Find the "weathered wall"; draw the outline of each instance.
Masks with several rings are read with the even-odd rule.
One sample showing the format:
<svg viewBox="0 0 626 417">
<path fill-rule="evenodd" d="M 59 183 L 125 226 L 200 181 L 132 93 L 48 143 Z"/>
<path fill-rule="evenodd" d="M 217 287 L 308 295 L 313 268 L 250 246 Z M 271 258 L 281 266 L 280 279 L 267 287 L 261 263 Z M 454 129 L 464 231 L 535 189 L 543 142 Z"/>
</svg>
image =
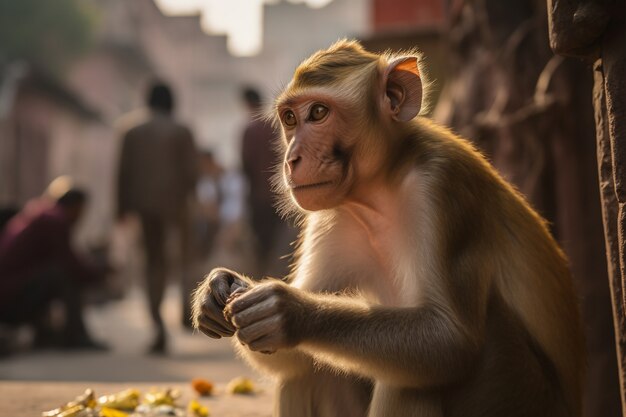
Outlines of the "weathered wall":
<svg viewBox="0 0 626 417">
<path fill-rule="evenodd" d="M 550 221 L 552 231 L 567 253 L 580 295 L 587 340 L 588 366 L 584 415 L 602 417 L 619 416 L 619 394 L 610 294 L 607 278 L 595 155 L 593 114 L 591 92 L 592 80 L 590 64 L 554 56 L 550 49 L 546 7 L 544 1 L 524 0 L 487 0 L 482 2 L 456 1 L 452 10 L 449 38 L 449 60 L 452 70 L 436 113 L 437 118 L 473 140 L 485 151 L 499 171 L 522 191 L 538 211 Z"/>
<path fill-rule="evenodd" d="M 593 102 L 595 114 L 599 180 L 606 245 L 609 279 L 613 301 L 614 324 L 617 337 L 617 355 L 620 372 L 622 406 L 626 403 L 626 318 L 624 308 L 626 277 L 626 209 L 626 27 L 626 0 L 576 0 L 572 1 L 548 0 L 551 48 L 557 53 L 584 59 L 593 63 L 594 77 Z"/>
</svg>

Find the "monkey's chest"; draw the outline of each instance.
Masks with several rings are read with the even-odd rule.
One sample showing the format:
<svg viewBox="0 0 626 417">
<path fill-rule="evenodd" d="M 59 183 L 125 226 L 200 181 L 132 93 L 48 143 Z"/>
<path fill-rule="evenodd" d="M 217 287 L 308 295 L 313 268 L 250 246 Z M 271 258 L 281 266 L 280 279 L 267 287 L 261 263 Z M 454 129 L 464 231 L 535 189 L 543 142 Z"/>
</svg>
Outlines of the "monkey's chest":
<svg viewBox="0 0 626 417">
<path fill-rule="evenodd" d="M 393 254 L 393 243 L 382 239 L 373 243 L 365 239 L 352 244 L 352 252 L 344 257 L 345 267 L 351 269 L 357 278 L 355 282 L 358 292 L 371 303 L 389 306 L 400 306 L 402 302 L 402 284 L 403 280 L 397 267 L 398 263 Z"/>
<path fill-rule="evenodd" d="M 399 251 L 395 228 L 391 227 L 381 227 L 374 231 L 357 230 L 350 241 L 343 247 L 350 248 L 345 255 L 346 262 L 350 263 L 349 267 L 359 271 L 358 287 L 359 293 L 372 303 L 389 306 L 400 306 L 402 302 L 402 282 L 401 269 L 397 267 L 402 263 L 398 257 Z"/>
<path fill-rule="evenodd" d="M 404 297 L 402 285 L 405 281 L 401 272 L 407 268 L 398 268 L 405 263 L 399 261 L 398 255 L 402 253 L 401 243 L 405 240 L 397 238 L 398 228 L 387 224 L 373 228 L 364 227 L 363 223 L 348 217 L 337 223 L 331 232 L 303 242 L 301 256 L 298 263 L 294 285 L 307 290 L 319 292 L 340 292 L 357 293 L 371 303 L 392 306 L 402 306 Z"/>
</svg>

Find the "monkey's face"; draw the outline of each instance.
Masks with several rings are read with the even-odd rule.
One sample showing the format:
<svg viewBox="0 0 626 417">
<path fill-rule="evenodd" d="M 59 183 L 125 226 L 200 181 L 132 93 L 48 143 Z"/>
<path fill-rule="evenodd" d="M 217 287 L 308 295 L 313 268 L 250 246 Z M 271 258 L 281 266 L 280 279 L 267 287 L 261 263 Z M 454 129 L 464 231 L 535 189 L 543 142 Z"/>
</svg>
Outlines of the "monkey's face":
<svg viewBox="0 0 626 417">
<path fill-rule="evenodd" d="M 382 178 L 383 174 L 393 168 L 389 162 L 401 138 L 401 132 L 405 123 L 409 122 L 419 113 L 422 93 L 416 56 L 405 56 L 381 60 L 379 56 L 368 53 L 348 42 L 315 54 L 296 69 L 293 79 L 276 103 L 277 117 L 282 127 L 286 150 L 283 162 L 283 183 L 294 201 L 300 208 L 313 211 L 334 208 L 352 198 L 358 199 L 364 188 Z"/>
<path fill-rule="evenodd" d="M 306 210 L 321 210 L 335 207 L 341 203 L 350 190 L 354 175 L 351 161 L 354 133 L 346 129 L 345 114 L 338 102 L 329 96 L 322 94 L 304 94 L 294 97 L 278 106 L 278 116 L 282 126 L 284 139 L 287 146 L 283 162 L 283 174 L 284 182 L 292 198 L 298 206 Z"/>
</svg>

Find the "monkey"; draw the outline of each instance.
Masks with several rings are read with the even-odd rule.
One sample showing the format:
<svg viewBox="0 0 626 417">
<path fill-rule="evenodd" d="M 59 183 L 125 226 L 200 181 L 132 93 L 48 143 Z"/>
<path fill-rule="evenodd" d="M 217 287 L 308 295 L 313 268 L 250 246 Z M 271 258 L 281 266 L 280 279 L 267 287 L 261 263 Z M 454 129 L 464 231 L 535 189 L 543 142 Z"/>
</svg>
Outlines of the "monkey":
<svg viewBox="0 0 626 417">
<path fill-rule="evenodd" d="M 257 280 L 224 268 L 215 268 L 195 290 L 193 318 L 196 328 L 211 338 L 232 337 L 235 348 L 253 367 L 276 378 L 275 416 L 464 417 L 577 417 L 581 415 L 582 377 L 584 373 L 584 345 L 575 290 L 565 256 L 550 233 L 547 223 L 512 185 L 505 181 L 471 143 L 428 118 L 429 85 L 422 58 L 416 51 L 377 54 L 366 51 L 358 41 L 342 40 L 302 61 L 284 91 L 277 98 L 271 113 L 278 127 L 283 158 L 277 169 L 277 192 L 284 197 L 278 209 L 299 219 L 301 229 L 288 277 Z"/>
</svg>

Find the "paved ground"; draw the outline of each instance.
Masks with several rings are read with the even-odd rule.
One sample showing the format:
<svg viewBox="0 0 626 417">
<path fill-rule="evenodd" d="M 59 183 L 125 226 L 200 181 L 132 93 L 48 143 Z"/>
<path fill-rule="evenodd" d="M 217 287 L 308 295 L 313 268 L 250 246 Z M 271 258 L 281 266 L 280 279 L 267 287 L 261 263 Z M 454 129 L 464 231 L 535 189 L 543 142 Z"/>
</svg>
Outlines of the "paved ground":
<svg viewBox="0 0 626 417">
<path fill-rule="evenodd" d="M 231 379 L 238 376 L 248 376 L 255 380 L 263 393 L 252 397 L 231 396 L 223 394 L 208 400 L 213 417 L 228 416 L 267 416 L 271 415 L 272 387 L 271 382 L 263 380 L 235 357 L 227 340 L 216 341 L 199 334 L 192 334 L 184 330 L 180 324 L 180 305 L 177 291 L 170 287 L 163 308 L 171 337 L 170 355 L 163 357 L 145 355 L 152 335 L 144 299 L 138 290 L 131 290 L 124 300 L 99 307 L 92 307 L 87 310 L 87 320 L 94 337 L 111 345 L 112 351 L 105 353 L 69 352 L 53 351 L 29 352 L 0 359 L 0 417 L 38 416 L 38 412 L 54 406 L 83 392 L 88 386 L 97 389 L 98 396 L 128 387 L 168 386 L 175 385 L 181 389 L 184 398 L 189 399 L 193 394 L 188 381 L 195 377 L 202 377 L 215 382 L 221 388 Z"/>
<path fill-rule="evenodd" d="M 118 392 L 131 386 L 145 392 L 155 388 L 155 384 L 149 383 L 136 383 L 132 384 L 116 383 L 91 383 L 73 382 L 57 383 L 25 382 L 0 382 L 0 394 L 3 398 L 0 402 L 0 417 L 35 417 L 40 416 L 42 411 L 53 409 L 61 405 L 64 401 L 72 399 L 76 396 L 82 394 L 87 386 L 95 391 L 97 396 Z M 224 386 L 218 383 L 216 394 L 210 397 L 197 398 L 187 384 L 175 384 L 156 384 L 157 389 L 165 386 L 181 390 L 181 396 L 178 400 L 178 404 L 183 407 L 193 398 L 209 408 L 210 417 L 270 417 L 272 396 L 270 391 L 263 390 L 253 395 L 233 395 L 224 393 Z"/>
</svg>

